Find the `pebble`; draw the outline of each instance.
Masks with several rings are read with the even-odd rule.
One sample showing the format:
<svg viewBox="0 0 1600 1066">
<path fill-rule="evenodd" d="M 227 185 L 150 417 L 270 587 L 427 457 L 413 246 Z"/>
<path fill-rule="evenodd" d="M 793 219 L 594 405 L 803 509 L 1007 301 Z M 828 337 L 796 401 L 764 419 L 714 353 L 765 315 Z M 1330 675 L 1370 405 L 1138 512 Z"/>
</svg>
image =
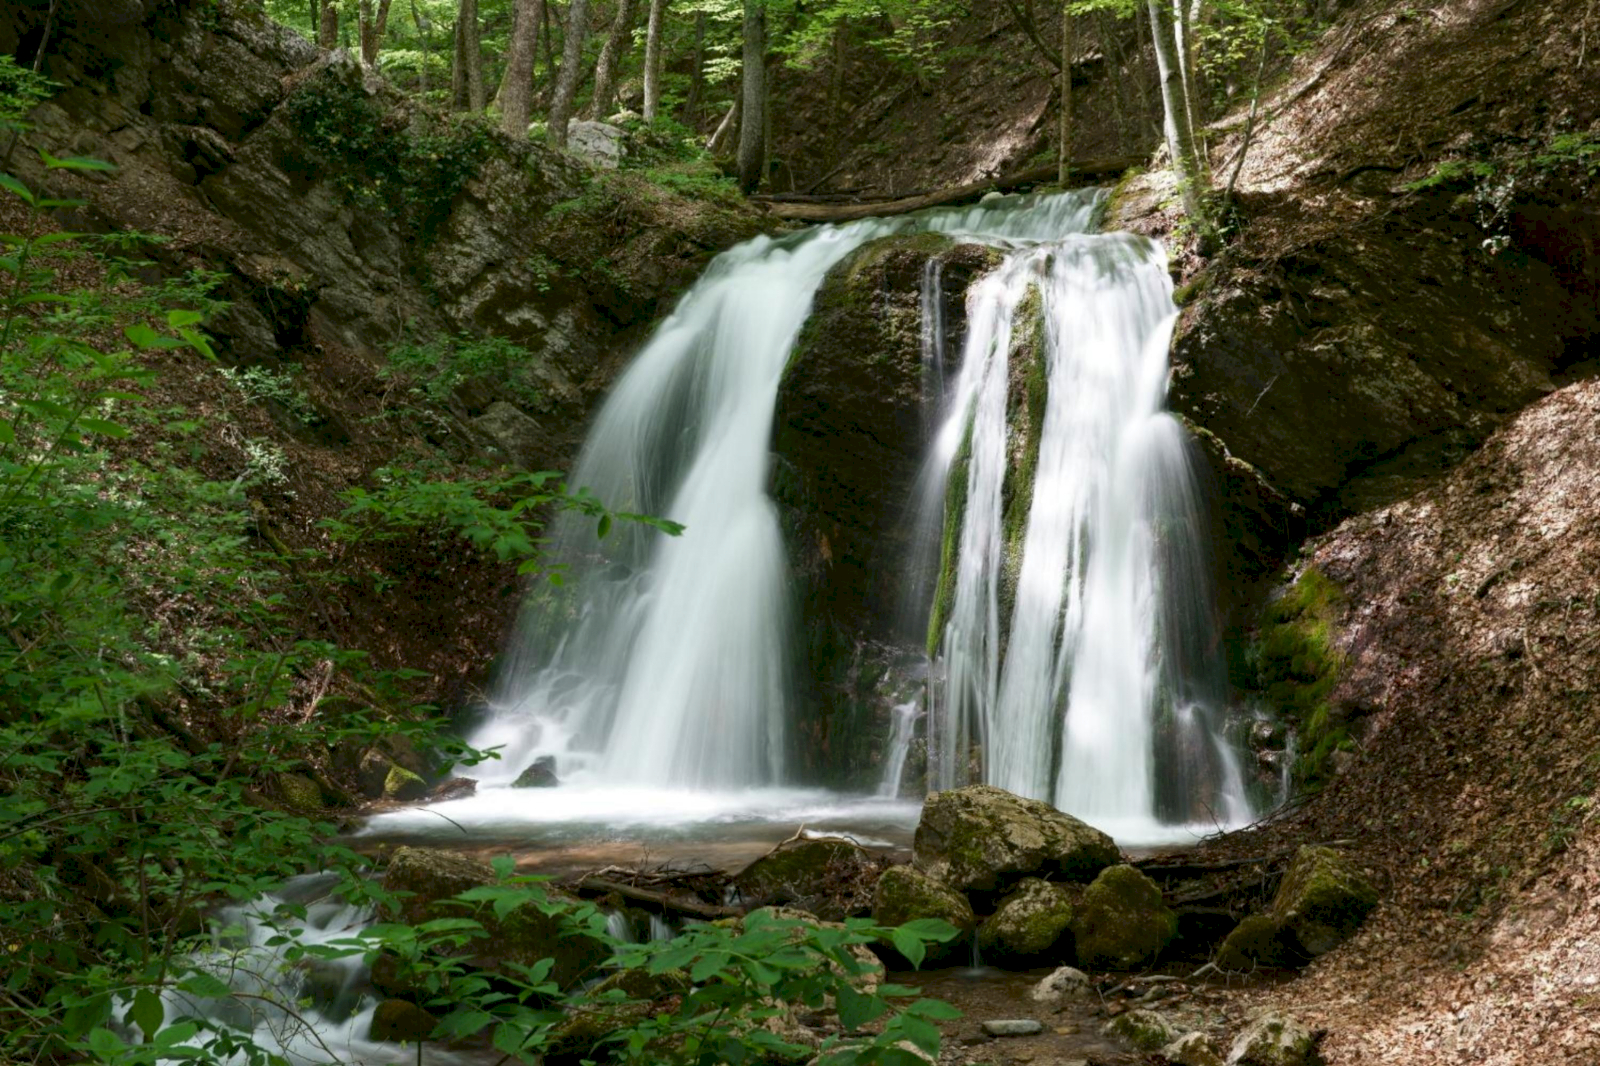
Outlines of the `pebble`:
<svg viewBox="0 0 1600 1066">
<path fill-rule="evenodd" d="M 1013 1020 L 991 1020 L 982 1022 L 982 1028 L 985 1033 L 993 1037 L 1025 1036 L 1036 1035 L 1043 1031 L 1043 1024 L 1037 1020 L 1027 1019 L 1017 1019 Z"/>
</svg>

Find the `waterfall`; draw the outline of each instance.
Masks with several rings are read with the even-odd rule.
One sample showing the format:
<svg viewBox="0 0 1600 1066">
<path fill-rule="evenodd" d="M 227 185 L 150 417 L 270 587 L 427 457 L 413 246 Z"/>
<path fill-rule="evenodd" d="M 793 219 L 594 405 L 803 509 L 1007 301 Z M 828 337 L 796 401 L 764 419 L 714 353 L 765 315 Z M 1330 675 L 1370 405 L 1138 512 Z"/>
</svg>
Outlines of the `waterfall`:
<svg viewBox="0 0 1600 1066">
<path fill-rule="evenodd" d="M 1168 349 L 1176 313 L 1163 250 L 1155 242 L 1124 234 L 1079 234 L 1016 251 L 969 294 L 968 335 L 954 400 L 922 484 L 947 484 L 943 523 L 959 522 L 959 546 L 940 582 L 956 586 L 946 614 L 934 606 L 936 652 L 933 786 L 949 787 L 970 781 L 975 753 L 985 781 L 1029 797 L 1043 798 L 1100 826 L 1123 825 L 1136 837 L 1160 823 L 1206 820 L 1235 825 L 1250 815 L 1235 757 L 1217 728 L 1225 688 L 1215 638 L 1205 517 L 1188 433 L 1164 411 Z M 1037 422 L 1017 432 L 1018 408 L 1030 406 Z"/>
<path fill-rule="evenodd" d="M 1090 234 L 1104 193 L 998 198 L 973 207 L 815 229 L 776 240 L 761 237 L 721 255 L 634 360 L 597 416 L 572 479 L 615 510 L 668 517 L 686 527 L 681 538 L 626 522 L 600 542 L 590 520 L 560 519 L 549 547 L 565 583 L 531 594 L 475 746 L 500 748 L 502 759 L 470 770 L 488 785 L 506 784 L 541 755 L 555 755 L 561 778 L 600 786 L 738 791 L 783 783 L 791 647 L 785 554 L 767 485 L 771 426 L 779 381 L 826 272 L 867 241 L 893 234 L 934 231 L 1004 249 L 1002 265 L 968 289 L 967 330 L 957 361 L 946 347 L 943 279 L 934 261 L 923 276 L 923 387 L 928 459 L 914 492 L 915 556 L 904 561 L 930 639 L 929 706 L 900 709 L 880 792 L 897 787 L 917 719 L 927 722 L 929 782 L 944 788 L 980 775 L 1015 792 L 1046 798 L 1089 817 L 1184 820 L 1200 800 L 1225 806 L 1227 745 L 1218 743 L 1203 523 L 1185 431 L 1161 411 L 1174 306 L 1161 246 L 1138 236 Z M 1042 406 L 1026 435 L 1015 430 L 1019 381 Z"/>
<path fill-rule="evenodd" d="M 556 755 L 559 775 L 621 784 L 731 790 L 782 781 L 789 668 L 787 574 L 777 515 L 766 493 L 771 422 L 781 376 L 817 289 L 830 268 L 864 243 L 880 236 L 928 230 L 1001 241 L 1080 227 L 1096 207 L 1093 195 L 1020 198 L 910 217 L 819 228 L 778 240 L 758 238 L 721 255 L 631 364 L 600 412 L 571 479 L 615 510 L 668 517 L 686 527 L 681 538 L 626 523 L 598 545 L 591 521 L 560 520 L 550 552 L 566 579 L 561 589 L 539 589 L 527 603 L 487 719 L 469 739 L 478 748 L 498 747 L 502 759 L 468 770 L 488 784 L 506 784 L 541 755 Z"/>
</svg>

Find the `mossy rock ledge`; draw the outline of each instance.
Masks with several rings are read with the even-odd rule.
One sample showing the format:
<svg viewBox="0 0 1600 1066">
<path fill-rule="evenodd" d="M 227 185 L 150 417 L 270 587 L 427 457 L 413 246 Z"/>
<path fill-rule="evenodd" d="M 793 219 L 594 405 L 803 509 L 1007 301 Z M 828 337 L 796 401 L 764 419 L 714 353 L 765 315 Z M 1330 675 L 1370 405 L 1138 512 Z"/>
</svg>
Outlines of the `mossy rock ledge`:
<svg viewBox="0 0 1600 1066">
<path fill-rule="evenodd" d="M 849 898 L 858 883 L 869 882 L 874 861 L 866 850 L 848 840 L 824 838 L 785 842 L 751 863 L 734 876 L 733 885 L 746 904 L 767 905 L 793 904 L 827 921 L 839 921 L 848 916 Z"/>
<path fill-rule="evenodd" d="M 1159 887 L 1143 873 L 1130 865 L 1117 865 L 1104 870 L 1084 892 L 1073 923 L 1078 965 L 1086 969 L 1134 970 L 1151 963 L 1177 934 L 1178 920 L 1176 914 L 1164 904 Z"/>
<path fill-rule="evenodd" d="M 1249 971 L 1258 967 L 1293 965 L 1329 952 L 1353 934 L 1378 903 L 1378 892 L 1354 862 L 1337 850 L 1323 846 L 1301 846 L 1266 912 L 1246 917 L 1223 941 L 1214 960 L 1219 969 L 1231 972 Z"/>
<path fill-rule="evenodd" d="M 1088 882 L 1107 867 L 1120 861 L 1120 853 L 1110 836 L 1040 801 L 1027 799 L 990 785 L 977 785 L 930 794 L 914 837 L 914 863 L 919 869 L 955 889 L 980 896 L 997 896 L 1027 877 L 1048 877 L 1060 881 Z"/>
<path fill-rule="evenodd" d="M 996 962 L 1027 965 L 1040 961 L 1071 957 L 1072 935 L 1070 930 L 1082 890 L 1079 886 L 1065 886 L 1034 878 L 1026 878 L 1018 884 L 1015 891 L 1001 902 L 995 913 L 985 920 L 979 930 L 978 945 L 982 957 Z"/>
<path fill-rule="evenodd" d="M 879 878 L 874 889 L 872 919 L 879 925 L 895 927 L 920 919 L 940 919 L 957 928 L 963 935 L 943 944 L 935 943 L 927 945 L 927 959 L 935 960 L 955 955 L 966 949 L 967 937 L 978 925 L 970 903 L 964 895 L 912 866 L 903 865 L 889 868 Z"/>
<path fill-rule="evenodd" d="M 472 942 L 465 949 L 473 965 L 492 971 L 504 964 L 532 965 L 547 957 L 555 960 L 550 979 L 564 987 L 593 974 L 611 955 L 604 942 L 584 935 L 563 935 L 563 923 L 527 904 L 498 919 L 486 905 L 470 912 L 467 904 L 448 903 L 459 893 L 496 882 L 492 868 L 479 860 L 437 849 L 402 847 L 392 855 L 381 884 L 386 892 L 409 893 L 384 917 L 414 925 L 435 918 L 471 914 L 485 927 L 486 937 Z M 388 982 L 392 987 L 405 981 L 404 975 L 395 975 Z M 552 899 L 567 898 L 547 888 Z"/>
</svg>

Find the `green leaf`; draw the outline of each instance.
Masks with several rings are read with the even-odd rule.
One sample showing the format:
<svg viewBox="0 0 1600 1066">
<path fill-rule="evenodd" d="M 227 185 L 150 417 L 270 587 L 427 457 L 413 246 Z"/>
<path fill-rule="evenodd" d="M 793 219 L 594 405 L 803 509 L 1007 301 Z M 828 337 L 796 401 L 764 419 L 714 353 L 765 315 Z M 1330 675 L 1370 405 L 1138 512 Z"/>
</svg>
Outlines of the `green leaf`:
<svg viewBox="0 0 1600 1066">
<path fill-rule="evenodd" d="M 167 312 L 167 319 L 168 325 L 175 330 L 200 324 L 204 319 L 203 313 L 197 311 L 180 309 Z"/>
<path fill-rule="evenodd" d="M 31 206 L 37 202 L 34 195 L 22 182 L 8 174 L 0 173 L 0 188 L 12 193 Z"/>
<path fill-rule="evenodd" d="M 836 1001 L 841 1022 L 847 1030 L 855 1030 L 881 1016 L 887 1010 L 886 1005 L 876 998 L 859 992 L 847 984 L 841 983 L 836 991 Z"/>
<path fill-rule="evenodd" d="M 197 970 L 185 976 L 177 985 L 180 990 L 191 995 L 206 998 L 219 998 L 231 995 L 231 990 L 228 985 L 209 972 Z"/>
<path fill-rule="evenodd" d="M 905 1034 L 918 1048 L 931 1054 L 937 1056 L 940 1050 L 941 1033 L 931 1022 L 907 1013 L 899 1018 L 900 1025 Z"/>
<path fill-rule="evenodd" d="M 112 1061 L 121 1056 L 127 1049 L 122 1040 L 114 1033 L 107 1029 L 101 1028 L 96 1028 L 88 1035 L 88 1044 L 92 1053 L 105 1060 Z"/>
<path fill-rule="evenodd" d="M 135 993 L 131 1007 L 127 1015 L 128 1020 L 134 1023 L 143 1033 L 147 1042 L 153 1042 L 165 1018 L 165 1010 L 159 995 L 149 988 L 141 988 Z"/>
<path fill-rule="evenodd" d="M 597 533 L 599 539 L 605 539 L 611 530 L 612 526 L 612 516 L 609 514 L 604 514 L 599 518 Z"/>
<path fill-rule="evenodd" d="M 116 167 L 109 162 L 85 157 L 72 157 L 58 158 L 40 149 L 39 154 L 47 167 L 51 169 L 62 169 L 84 171 L 98 171 L 102 172 L 115 171 Z"/>
<path fill-rule="evenodd" d="M 936 918 L 926 918 L 912 921 L 900 927 L 924 939 L 939 942 L 947 942 L 959 935 L 959 930 L 947 921 Z"/>
<path fill-rule="evenodd" d="M 727 967 L 730 957 L 726 952 L 710 952 L 696 961 L 690 971 L 690 979 L 696 983 L 702 983 L 722 973 Z"/>
<path fill-rule="evenodd" d="M 944 1001 L 935 999 L 920 999 L 906 1008 L 907 1013 L 932 1020 L 956 1020 L 962 1017 L 963 1013 L 959 1009 Z"/>
<path fill-rule="evenodd" d="M 909 961 L 914 968 L 919 968 L 925 957 L 926 949 L 923 940 L 915 932 L 903 927 L 895 930 L 892 935 L 892 941 L 895 949 Z"/>
<path fill-rule="evenodd" d="M 126 439 L 130 434 L 127 428 L 119 424 L 100 419 L 84 417 L 78 423 L 86 430 L 104 436 L 120 439 Z"/>
<path fill-rule="evenodd" d="M 9 444 L 15 441 L 15 432 L 11 422 L 0 421 L 0 444 Z"/>
</svg>

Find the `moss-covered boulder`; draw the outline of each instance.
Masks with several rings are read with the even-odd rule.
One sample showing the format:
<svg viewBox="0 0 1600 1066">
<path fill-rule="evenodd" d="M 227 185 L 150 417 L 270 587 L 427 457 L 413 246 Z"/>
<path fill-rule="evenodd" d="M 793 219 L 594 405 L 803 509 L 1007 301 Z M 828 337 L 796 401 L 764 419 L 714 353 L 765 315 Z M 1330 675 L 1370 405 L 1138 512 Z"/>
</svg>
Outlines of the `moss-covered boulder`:
<svg viewBox="0 0 1600 1066">
<path fill-rule="evenodd" d="M 322 810 L 325 806 L 321 790 L 313 779 L 303 774 L 292 772 L 284 772 L 277 775 L 274 782 L 278 794 L 287 808 L 293 811 L 312 813 Z"/>
<path fill-rule="evenodd" d="M 538 758 L 514 780 L 512 788 L 548 788 L 558 786 L 560 782 L 556 772 L 556 759 L 552 756 L 543 756 Z"/>
<path fill-rule="evenodd" d="M 437 1019 L 428 1011 L 412 1003 L 399 999 L 389 999 L 378 1004 L 371 1019 L 368 1039 L 380 1042 L 401 1042 L 414 1043 L 426 1040 L 430 1037 L 437 1025 Z"/>
<path fill-rule="evenodd" d="M 401 847 L 391 858 L 382 882 L 383 889 L 398 896 L 385 917 L 412 925 L 438 917 L 471 915 L 483 924 L 486 935 L 469 943 L 462 951 L 479 968 L 494 970 L 506 964 L 532 965 L 545 958 L 554 959 L 551 979 L 564 987 L 593 974 L 611 953 L 602 942 L 586 935 L 571 935 L 559 915 L 547 915 L 531 904 L 519 907 L 498 919 L 490 907 L 449 902 L 462 892 L 495 883 L 495 874 L 487 864 L 472 858 L 436 849 Z M 400 973 L 388 976 L 389 987 L 406 987 L 406 975 Z M 546 888 L 551 899 L 577 902 Z"/>
<path fill-rule="evenodd" d="M 1170 1066 L 1223 1066 L 1223 1057 L 1215 1042 L 1205 1032 L 1191 1031 L 1180 1036 L 1159 1050 L 1159 1059 Z"/>
<path fill-rule="evenodd" d="M 418 774 L 383 752 L 374 749 L 367 752 L 362 756 L 357 777 L 361 793 L 368 798 L 406 802 L 423 799 L 429 791 L 426 781 Z"/>
<path fill-rule="evenodd" d="M 1078 964 L 1087 969 L 1131 970 L 1139 968 L 1153 961 L 1177 933 L 1177 915 L 1165 905 L 1159 887 L 1139 870 L 1125 864 L 1105 869 L 1084 892 L 1075 916 L 1072 929 L 1075 938 Z"/>
<path fill-rule="evenodd" d="M 1219 969 L 1230 973 L 1248 972 L 1260 968 L 1284 965 L 1288 960 L 1279 924 L 1269 915 L 1248 915 L 1228 935 L 1219 947 L 1214 962 Z"/>
<path fill-rule="evenodd" d="M 872 918 L 879 925 L 895 927 L 920 919 L 940 919 L 957 928 L 964 935 L 946 943 L 927 945 L 927 959 L 934 960 L 958 954 L 967 948 L 967 935 L 977 926 L 977 920 L 966 896 L 912 866 L 893 866 L 880 876 L 874 888 Z"/>
<path fill-rule="evenodd" d="M 1299 850 L 1271 904 L 1270 914 L 1296 949 L 1304 956 L 1313 957 L 1329 952 L 1353 933 L 1378 903 L 1377 891 L 1353 861 L 1332 848 L 1317 846 L 1303 846 Z"/>
<path fill-rule="evenodd" d="M 740 898 L 748 904 L 769 905 L 793 904 L 827 921 L 838 921 L 865 911 L 870 904 L 870 892 L 880 864 L 864 849 L 848 840 L 827 838 L 787 841 L 753 862 L 734 876 L 733 885 Z"/>
<path fill-rule="evenodd" d="M 1235 1040 L 1226 1059 L 1226 1066 L 1310 1066 L 1317 1061 L 1316 1052 L 1317 1038 L 1311 1031 L 1294 1019 L 1280 1014 L 1268 1014 L 1258 1019 L 1245 1029 Z"/>
<path fill-rule="evenodd" d="M 895 705 L 907 697 L 873 690 L 886 671 L 871 662 L 902 637 L 896 625 L 918 568 L 904 565 L 915 554 L 915 531 L 905 509 L 925 457 L 932 383 L 923 363 L 923 294 L 936 299 L 944 326 L 941 335 L 951 365 L 958 361 L 969 285 L 1001 260 L 998 251 L 935 234 L 901 234 L 870 242 L 840 260 L 822 282 L 780 385 L 773 421 L 773 496 L 780 513 L 797 587 L 804 655 L 812 667 L 803 680 L 792 755 L 796 766 L 823 782 L 860 787 L 878 770 Z"/>
<path fill-rule="evenodd" d="M 980 953 L 987 960 L 1015 964 L 1029 964 L 1072 955 L 1072 925 L 1081 888 L 1071 888 L 1034 878 L 1027 878 L 1020 882 L 1013 893 L 1003 900 L 994 914 L 987 918 L 979 928 L 978 943 Z"/>
<path fill-rule="evenodd" d="M 1040 801 L 1027 799 L 992 786 L 976 785 L 929 795 L 914 837 L 914 861 L 918 868 L 960 891 L 996 896 L 1027 877 L 1049 877 L 1062 881 L 1088 881 L 1121 857 L 1110 836 Z"/>
<path fill-rule="evenodd" d="M 1104 1035 L 1123 1041 L 1142 1052 L 1155 1052 L 1174 1041 L 1179 1034 L 1177 1030 L 1165 1016 L 1152 1010 L 1135 1009 L 1116 1016 L 1102 1027 Z"/>
</svg>

